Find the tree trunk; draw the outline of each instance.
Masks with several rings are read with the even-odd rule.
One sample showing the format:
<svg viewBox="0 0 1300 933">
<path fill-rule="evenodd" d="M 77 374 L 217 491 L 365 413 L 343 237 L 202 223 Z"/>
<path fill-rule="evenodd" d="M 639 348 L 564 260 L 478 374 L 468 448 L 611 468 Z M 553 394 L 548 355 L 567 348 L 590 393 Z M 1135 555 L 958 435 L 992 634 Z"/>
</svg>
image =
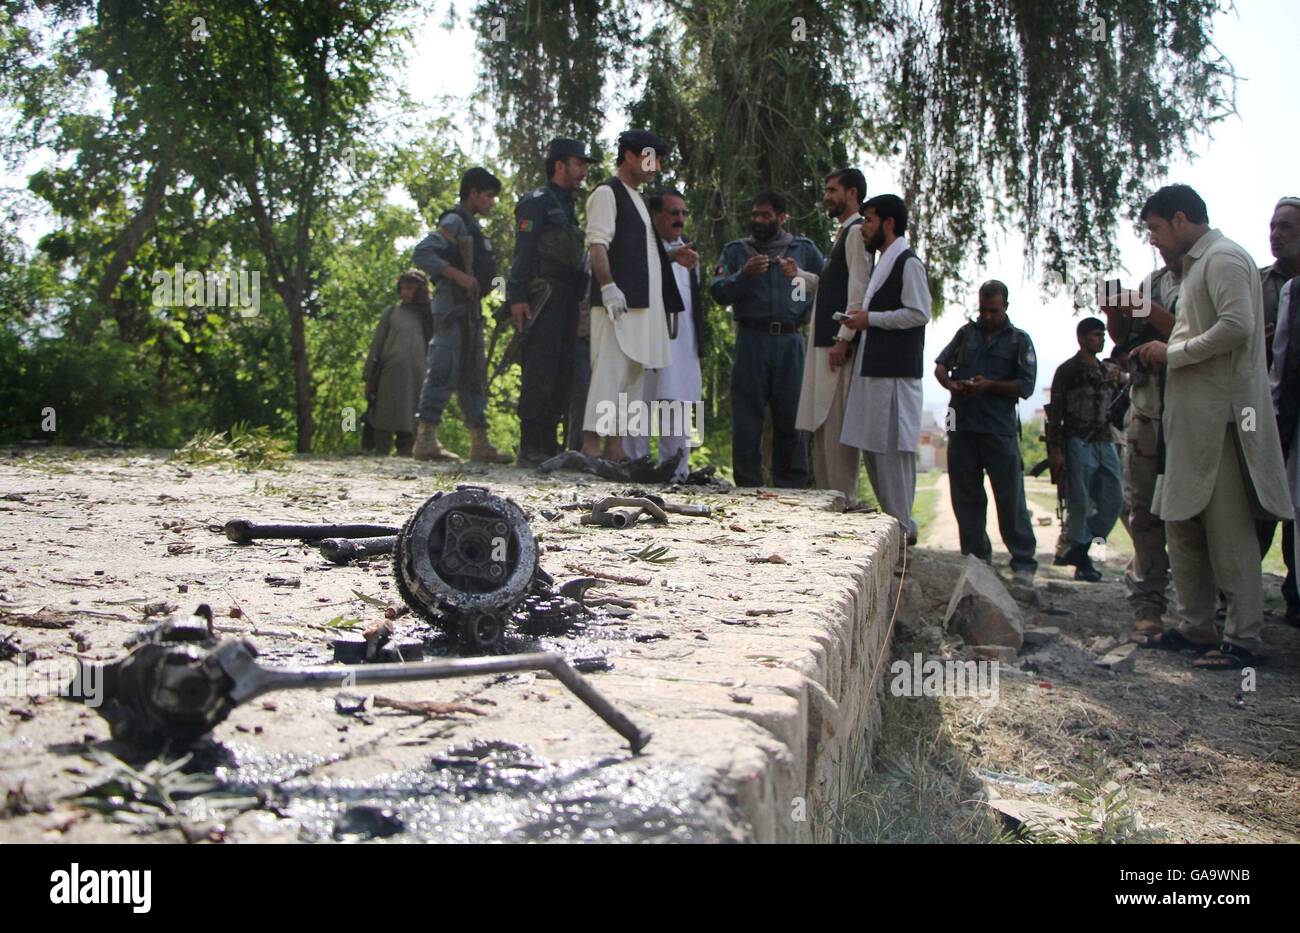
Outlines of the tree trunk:
<svg viewBox="0 0 1300 933">
<path fill-rule="evenodd" d="M 173 175 L 170 161 L 164 160 L 153 165 L 147 178 L 141 207 L 124 230 L 97 290 L 97 300 L 103 304 L 109 301 L 121 277 L 138 250 L 144 238 L 157 217 L 167 185 Z"/>
<path fill-rule="evenodd" d="M 315 426 L 313 415 L 314 394 L 305 338 L 305 316 L 302 304 L 301 292 L 290 290 L 291 294 L 284 296 L 290 322 L 291 354 L 294 372 L 296 428 L 296 452 L 310 454 Z"/>
</svg>

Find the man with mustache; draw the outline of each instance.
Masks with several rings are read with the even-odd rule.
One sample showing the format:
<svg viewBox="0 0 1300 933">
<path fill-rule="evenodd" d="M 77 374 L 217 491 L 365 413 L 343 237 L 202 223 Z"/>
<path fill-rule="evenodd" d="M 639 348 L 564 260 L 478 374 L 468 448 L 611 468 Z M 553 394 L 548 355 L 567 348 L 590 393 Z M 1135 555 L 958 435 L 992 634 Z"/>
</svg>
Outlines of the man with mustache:
<svg viewBox="0 0 1300 933">
<path fill-rule="evenodd" d="M 1265 317 L 1258 271 L 1246 251 L 1209 226 L 1205 202 L 1186 184 L 1158 189 L 1144 204 L 1139 217 L 1147 225 L 1152 245 L 1181 261 L 1184 272 L 1179 291 L 1179 310 L 1167 343 L 1152 340 L 1135 351 L 1145 366 L 1167 368 L 1163 421 L 1166 455 L 1163 475 L 1158 478 L 1152 508 L 1163 518 L 1182 622 L 1161 635 L 1155 647 L 1196 649 L 1206 655 L 1192 666 L 1225 671 L 1255 665 L 1262 660 L 1263 591 L 1256 519 L 1284 520 L 1294 516 L 1272 404 L 1264 344 Z M 1227 596 L 1227 614 L 1221 635 L 1216 626 L 1216 586 Z"/>
<path fill-rule="evenodd" d="M 563 138 L 551 139 L 545 161 L 547 183 L 525 195 L 516 206 L 516 245 L 506 292 L 515 326 L 523 333 L 520 342 L 521 379 L 518 404 L 520 424 L 520 466 L 536 466 L 558 451 L 557 427 L 567 413 L 574 372 L 580 297 L 586 285 L 583 233 L 577 222 L 574 193 L 587 177 L 588 164 L 595 161 L 579 141 Z"/>
<path fill-rule="evenodd" d="M 646 130 L 630 130 L 620 135 L 617 144 L 617 173 L 597 187 L 587 201 L 587 239 L 591 255 L 591 377 L 584 420 L 583 453 L 617 462 L 626 458 L 622 440 L 629 426 L 619 423 L 618 412 L 628 410 L 627 403 L 642 398 L 645 370 L 663 368 L 671 361 L 667 315 L 682 310 L 682 299 L 669 272 L 671 266 L 638 189 L 654 178 L 670 148 L 663 139 Z"/>
<path fill-rule="evenodd" d="M 731 307 L 737 328 L 731 383 L 732 401 L 732 452 L 734 480 L 737 486 L 763 486 L 762 440 L 765 415 L 770 407 L 772 422 L 772 482 L 777 487 L 803 488 L 808 482 L 806 435 L 795 429 L 805 352 L 801 328 L 810 313 L 824 257 L 809 239 L 792 235 L 782 228 L 787 218 L 785 197 L 775 192 L 761 192 L 752 201 L 750 237 L 726 243 L 709 289 L 714 302 Z"/>
<path fill-rule="evenodd" d="M 671 272 L 684 306 L 682 313 L 669 316 L 669 329 L 671 361 L 665 369 L 647 371 L 644 385 L 644 401 L 654 408 L 654 432 L 659 438 L 658 462 L 662 463 L 680 457 L 671 481 L 684 482 L 689 474 L 689 451 L 696 432 L 704 428 L 690 420 L 702 401 L 702 379 L 700 361 L 704 354 L 708 336 L 703 304 L 698 252 L 683 237 L 685 220 L 688 214 L 685 198 L 679 191 L 667 189 L 651 196 L 648 203 L 655 228 L 668 257 L 672 260 Z M 631 434 L 625 440 L 626 452 L 632 460 L 649 454 L 649 436 Z"/>
<path fill-rule="evenodd" d="M 861 235 L 861 203 L 866 191 L 865 178 L 857 168 L 846 168 L 828 175 L 824 181 L 824 205 L 829 216 L 839 223 L 834 246 L 819 279 L 812 319 L 812 331 L 805 360 L 796 428 L 812 433 L 814 483 L 820 489 L 837 489 L 844 493 L 847 508 L 856 504 L 859 467 L 859 449 L 840 442 L 853 369 L 845 365 L 858 335 L 833 317 L 837 313 L 860 310 L 872 266 L 872 255 L 864 247 Z"/>
<path fill-rule="evenodd" d="M 846 407 L 841 442 L 864 450 L 869 479 L 883 511 L 899 520 L 907 543 L 916 544 L 918 528 L 911 515 L 915 495 L 916 461 L 923 397 L 921 384 L 925 327 L 931 319 L 931 300 L 924 266 L 905 240 L 909 214 L 905 202 L 894 194 L 872 197 L 863 207 L 862 238 L 868 251 L 880 253 L 863 296 L 862 307 L 850 313 L 846 326 L 863 334 L 853 362 L 855 370 Z"/>
<path fill-rule="evenodd" d="M 1300 198 L 1286 196 L 1277 203 L 1270 221 L 1270 248 L 1276 262 L 1260 270 L 1266 326 L 1266 350 L 1270 366 L 1274 361 L 1275 330 L 1281 314 L 1280 294 L 1283 287 L 1289 280 L 1300 274 Z M 1281 590 L 1286 603 L 1285 621 L 1293 625 L 1300 625 L 1300 591 L 1297 587 L 1295 560 L 1295 527 L 1292 521 L 1283 524 L 1282 553 L 1288 570 Z M 1276 522 L 1260 522 L 1260 551 L 1263 556 L 1271 548 Z M 1288 426 L 1283 418 L 1280 425 L 1285 440 L 1283 455 L 1288 455 L 1290 448 Z M 1279 419 L 1283 413 L 1278 409 Z M 1275 391 L 1275 400 L 1280 397 Z"/>
</svg>

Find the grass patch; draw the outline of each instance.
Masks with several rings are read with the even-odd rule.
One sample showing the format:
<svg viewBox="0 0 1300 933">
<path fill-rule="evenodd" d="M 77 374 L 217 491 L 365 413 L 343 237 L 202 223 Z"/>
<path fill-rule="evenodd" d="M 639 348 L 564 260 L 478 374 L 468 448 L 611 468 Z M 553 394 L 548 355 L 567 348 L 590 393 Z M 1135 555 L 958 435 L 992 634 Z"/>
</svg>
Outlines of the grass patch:
<svg viewBox="0 0 1300 933">
<path fill-rule="evenodd" d="M 226 432 L 200 431 L 170 457 L 168 461 L 196 465 L 224 465 L 247 471 L 283 468 L 291 454 L 288 442 L 272 436 L 267 426 L 250 427 L 245 423 L 238 423 L 231 427 L 228 438 Z"/>
</svg>

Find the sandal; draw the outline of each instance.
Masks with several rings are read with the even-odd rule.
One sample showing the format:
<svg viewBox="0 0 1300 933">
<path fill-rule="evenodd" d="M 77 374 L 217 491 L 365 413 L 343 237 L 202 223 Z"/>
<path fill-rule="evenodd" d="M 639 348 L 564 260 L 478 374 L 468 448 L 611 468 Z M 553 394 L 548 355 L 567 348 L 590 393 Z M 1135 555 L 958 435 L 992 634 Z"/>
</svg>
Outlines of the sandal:
<svg viewBox="0 0 1300 933">
<path fill-rule="evenodd" d="M 1160 638 L 1164 631 L 1163 625 L 1159 620 L 1151 619 L 1140 619 L 1135 622 L 1134 628 L 1129 637 L 1129 641 L 1143 647 L 1153 647 L 1152 642 Z"/>
<path fill-rule="evenodd" d="M 1192 662 L 1193 668 L 1207 670 L 1238 670 L 1248 667 L 1254 667 L 1264 662 L 1264 657 L 1240 646 L 1225 642 L 1210 650 L 1201 657 Z"/>
<path fill-rule="evenodd" d="M 1201 655 L 1217 647 L 1212 643 L 1199 643 L 1188 638 L 1177 629 L 1171 628 L 1163 631 L 1138 643 L 1141 647 L 1164 650 L 1193 650 Z"/>
</svg>

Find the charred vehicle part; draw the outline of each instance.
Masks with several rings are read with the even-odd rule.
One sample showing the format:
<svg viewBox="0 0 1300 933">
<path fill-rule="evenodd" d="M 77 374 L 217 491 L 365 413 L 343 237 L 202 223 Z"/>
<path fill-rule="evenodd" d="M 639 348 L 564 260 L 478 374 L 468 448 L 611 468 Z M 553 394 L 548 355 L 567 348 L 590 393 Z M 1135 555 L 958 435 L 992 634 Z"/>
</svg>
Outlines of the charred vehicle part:
<svg viewBox="0 0 1300 933">
<path fill-rule="evenodd" d="M 86 700 L 94 699 L 99 713 L 108 721 L 114 738 L 137 746 L 156 747 L 171 739 L 192 743 L 224 720 L 236 706 L 269 692 L 288 689 L 353 687 L 362 684 L 432 680 L 527 671 L 547 671 L 627 741 L 635 754 L 651 739 L 606 699 L 559 654 L 541 653 L 348 667 L 327 666 L 272 668 L 258 664 L 256 647 L 247 638 L 215 637 L 210 630 L 212 612 L 204 605 L 193 618 L 168 620 L 153 629 L 141 644 L 123 658 L 104 664 L 82 660 L 68 695 Z"/>
<path fill-rule="evenodd" d="M 486 647 L 500 640 L 509 619 L 532 592 L 549 589 L 553 580 L 540 569 L 537 541 L 521 508 L 511 500 L 493 495 L 484 487 L 461 485 L 453 493 L 437 493 L 421 506 L 398 534 L 393 556 L 394 574 L 400 595 L 415 613 L 474 647 Z"/>
</svg>

